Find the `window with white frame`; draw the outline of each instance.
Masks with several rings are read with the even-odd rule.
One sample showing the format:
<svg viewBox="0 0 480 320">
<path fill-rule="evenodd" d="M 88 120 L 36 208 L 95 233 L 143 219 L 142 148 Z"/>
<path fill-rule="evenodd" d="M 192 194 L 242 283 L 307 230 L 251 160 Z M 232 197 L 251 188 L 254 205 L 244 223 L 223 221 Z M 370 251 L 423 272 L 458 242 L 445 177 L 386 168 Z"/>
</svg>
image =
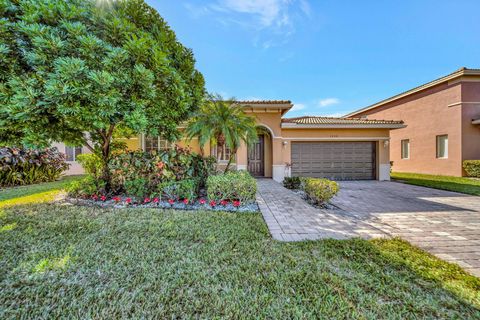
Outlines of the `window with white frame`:
<svg viewBox="0 0 480 320">
<path fill-rule="evenodd" d="M 167 150 L 171 148 L 172 144 L 168 141 L 167 140 L 160 137 L 151 137 L 145 136 L 144 139 L 144 149 L 146 152 L 159 151 Z"/>
<path fill-rule="evenodd" d="M 211 149 L 211 155 L 217 159 L 217 161 L 229 161 L 231 156 L 231 150 L 225 145 L 221 146 L 223 147 L 215 146 L 214 145 Z"/>
<path fill-rule="evenodd" d="M 401 158 L 404 159 L 409 159 L 410 157 L 410 144 L 409 139 L 403 139 L 405 140 L 401 140 Z"/>
<path fill-rule="evenodd" d="M 65 149 L 66 161 L 76 161 L 76 157 L 81 154 L 82 154 L 82 147 L 75 147 L 65 146 Z"/>
<path fill-rule="evenodd" d="M 436 138 L 436 157 L 441 159 L 445 159 L 448 158 L 448 135 L 438 135 Z"/>
</svg>

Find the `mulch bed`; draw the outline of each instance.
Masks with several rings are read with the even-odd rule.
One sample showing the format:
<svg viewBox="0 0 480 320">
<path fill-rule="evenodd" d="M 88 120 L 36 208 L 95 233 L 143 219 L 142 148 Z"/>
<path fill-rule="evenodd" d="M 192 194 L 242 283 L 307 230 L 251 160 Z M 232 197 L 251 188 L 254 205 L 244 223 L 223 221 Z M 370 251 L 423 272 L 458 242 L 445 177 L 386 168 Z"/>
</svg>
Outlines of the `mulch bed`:
<svg viewBox="0 0 480 320">
<path fill-rule="evenodd" d="M 96 207 L 109 208 L 145 208 L 164 209 L 187 210 L 192 211 L 199 210 L 222 211 L 244 213 L 259 212 L 259 208 L 256 202 L 247 204 L 241 204 L 238 206 L 234 206 L 233 202 L 221 203 L 216 203 L 213 205 L 207 201 L 201 204 L 200 200 L 191 201 L 187 204 L 182 201 L 176 201 L 172 203 L 164 200 L 158 200 L 158 202 L 151 199 L 148 202 L 135 200 L 134 198 L 122 197 L 120 201 L 116 201 L 112 199 L 105 200 L 97 199 L 99 200 L 66 197 L 64 201 L 75 205 Z"/>
</svg>

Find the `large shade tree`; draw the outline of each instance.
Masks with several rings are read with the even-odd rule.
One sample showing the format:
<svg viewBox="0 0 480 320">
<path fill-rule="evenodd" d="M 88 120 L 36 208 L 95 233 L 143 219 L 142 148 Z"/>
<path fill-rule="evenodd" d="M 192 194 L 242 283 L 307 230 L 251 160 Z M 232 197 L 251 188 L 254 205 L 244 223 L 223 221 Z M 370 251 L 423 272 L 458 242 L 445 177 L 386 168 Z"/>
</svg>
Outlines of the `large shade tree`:
<svg viewBox="0 0 480 320">
<path fill-rule="evenodd" d="M 223 154 L 224 146 L 228 147 L 231 151 L 231 154 L 224 172 L 227 172 L 242 142 L 248 145 L 258 140 L 256 129 L 256 119 L 244 112 L 244 108 L 233 99 L 225 99 L 221 96 L 217 94 L 210 94 L 199 109 L 194 115 L 189 122 L 186 129 L 186 134 L 189 139 L 198 138 L 199 143 L 202 155 L 204 154 L 204 146 L 208 143 L 219 148 Z"/>
<path fill-rule="evenodd" d="M 181 44 L 162 17 L 142 0 L 100 1 L 78 0 L 0 0 L 0 144 L 19 144 L 38 147 L 47 145 L 54 141 L 62 141 L 71 145 L 84 145 L 102 158 L 106 169 L 115 143 L 114 135 L 145 133 L 151 135 L 162 135 L 172 140 L 178 134 L 176 126 L 194 112 L 204 96 L 204 78 L 196 69 L 192 51 Z M 104 170 L 103 178 L 109 182 L 108 170 Z"/>
</svg>

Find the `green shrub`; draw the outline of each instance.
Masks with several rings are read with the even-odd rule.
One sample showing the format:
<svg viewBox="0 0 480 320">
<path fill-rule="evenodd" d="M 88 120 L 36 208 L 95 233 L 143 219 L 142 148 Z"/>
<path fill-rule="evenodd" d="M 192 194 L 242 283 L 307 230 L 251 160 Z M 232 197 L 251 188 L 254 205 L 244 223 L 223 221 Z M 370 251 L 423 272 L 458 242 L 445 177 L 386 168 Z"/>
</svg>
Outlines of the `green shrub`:
<svg viewBox="0 0 480 320">
<path fill-rule="evenodd" d="M 159 185 L 159 191 L 161 194 L 162 198 L 178 200 L 187 199 L 191 200 L 196 198 L 198 193 L 198 184 L 199 186 L 198 180 L 194 179 L 185 179 L 185 180 L 166 182 Z"/>
<path fill-rule="evenodd" d="M 285 188 L 290 189 L 300 189 L 301 185 L 301 178 L 299 177 L 285 177 L 283 181 L 283 184 Z"/>
<path fill-rule="evenodd" d="M 308 198 L 315 204 L 321 205 L 329 201 L 332 197 L 336 195 L 339 190 L 339 186 L 337 182 L 326 179 L 320 178 L 303 178 L 302 180 L 303 184 L 303 188 Z"/>
<path fill-rule="evenodd" d="M 87 176 L 80 180 L 76 180 L 71 182 L 66 188 L 68 195 L 74 197 L 81 197 L 90 196 L 98 193 L 105 188 L 104 183 L 96 181 L 92 176 Z"/>
<path fill-rule="evenodd" d="M 31 184 L 58 180 L 62 173 L 70 167 L 66 162 L 64 154 L 59 152 L 56 148 L 38 149 L 24 149 L 12 147 L 2 147 L 0 150 L 0 186 L 2 187 Z"/>
<path fill-rule="evenodd" d="M 144 178 L 136 178 L 136 179 L 125 181 L 124 187 L 127 194 L 127 195 L 142 198 L 148 195 L 149 195 L 149 191 L 147 187 L 147 180 Z"/>
<path fill-rule="evenodd" d="M 237 200 L 243 203 L 251 203 L 255 201 L 257 188 L 256 181 L 249 173 L 243 170 L 238 171 L 233 171 L 222 174 L 207 177 L 207 195 L 209 200 L 219 202 L 217 201 L 226 200 L 230 201 Z"/>
<path fill-rule="evenodd" d="M 215 161 L 211 158 L 203 158 L 187 149 L 178 147 L 158 153 L 151 153 L 140 151 L 134 151 L 118 154 L 110 161 L 109 167 L 112 178 L 112 190 L 116 193 L 127 192 L 126 188 L 127 180 L 130 188 L 134 188 L 133 184 L 139 179 L 145 180 L 145 194 L 152 194 L 158 191 L 161 184 L 167 182 L 195 179 L 201 187 L 205 185 L 207 177 L 214 172 Z M 134 187 L 140 191 L 139 186 Z"/>
<path fill-rule="evenodd" d="M 96 155 L 94 154 L 81 154 L 76 157 L 76 159 L 84 169 L 86 174 L 91 175 L 94 179 L 98 180 L 101 177 L 102 173 L 103 166 L 102 165 L 102 159 Z"/>
<path fill-rule="evenodd" d="M 463 162 L 463 167 L 469 177 L 473 177 L 480 178 L 480 160 L 466 160 L 464 161 Z"/>
</svg>

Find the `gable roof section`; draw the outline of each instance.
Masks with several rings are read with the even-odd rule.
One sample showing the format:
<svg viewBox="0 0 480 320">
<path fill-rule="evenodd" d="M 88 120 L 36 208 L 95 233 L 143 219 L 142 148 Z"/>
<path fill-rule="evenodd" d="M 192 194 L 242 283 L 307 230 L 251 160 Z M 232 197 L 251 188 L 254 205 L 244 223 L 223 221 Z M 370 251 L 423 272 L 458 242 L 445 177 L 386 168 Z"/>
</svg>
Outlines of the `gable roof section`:
<svg viewBox="0 0 480 320">
<path fill-rule="evenodd" d="M 454 72 L 447 75 L 434 80 L 411 89 L 376 103 L 371 105 L 355 111 L 343 116 L 345 118 L 351 117 L 363 112 L 376 108 L 388 103 L 402 98 L 434 86 L 451 80 L 459 77 L 469 75 L 473 75 L 480 76 L 480 69 L 470 69 L 463 67 Z"/>
<path fill-rule="evenodd" d="M 286 118 L 282 119 L 282 128 L 295 128 L 299 129 L 310 128 L 390 128 L 392 129 L 405 127 L 403 121 L 385 120 L 377 120 L 358 118 L 340 118 L 330 117 L 308 116 L 302 116 L 304 117 Z"/>
</svg>

